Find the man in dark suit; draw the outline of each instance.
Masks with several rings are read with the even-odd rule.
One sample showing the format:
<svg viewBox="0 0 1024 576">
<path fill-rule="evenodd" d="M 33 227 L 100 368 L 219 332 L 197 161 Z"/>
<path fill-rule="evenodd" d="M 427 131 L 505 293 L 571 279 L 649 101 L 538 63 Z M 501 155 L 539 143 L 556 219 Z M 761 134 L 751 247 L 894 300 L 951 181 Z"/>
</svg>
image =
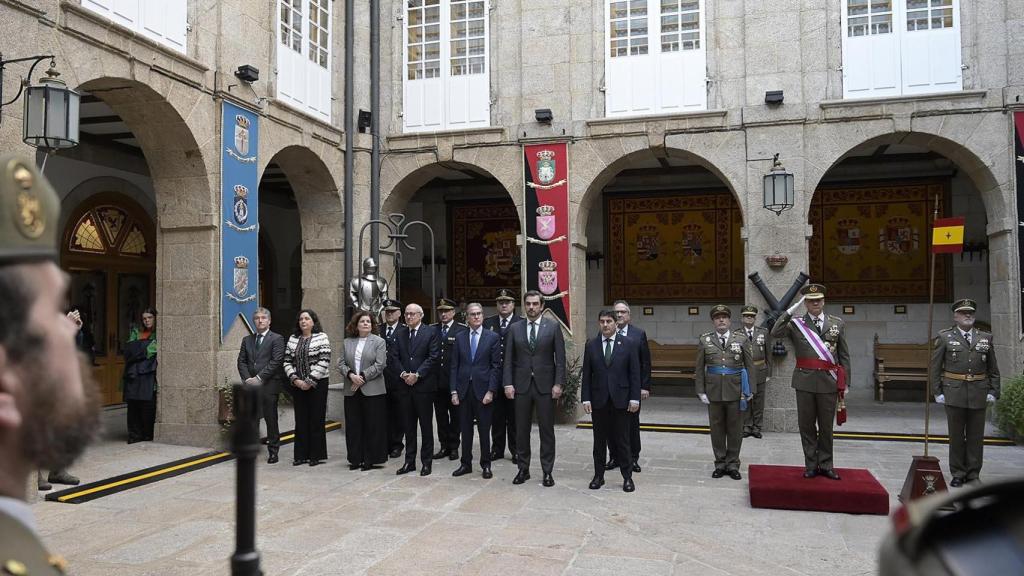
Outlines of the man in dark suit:
<svg viewBox="0 0 1024 576">
<path fill-rule="evenodd" d="M 631 476 L 633 472 L 630 437 L 631 415 L 637 413 L 640 407 L 642 370 L 639 357 L 639 340 L 618 334 L 615 311 L 603 309 L 599 315 L 600 334 L 586 343 L 584 354 L 581 393 L 581 398 L 585 412 L 592 415 L 594 443 L 593 451 L 595 474 L 588 488 L 597 490 L 604 484 L 605 456 L 607 450 L 611 445 L 612 453 L 618 455 L 625 493 L 636 490 Z"/>
<path fill-rule="evenodd" d="M 245 337 L 242 342 L 237 359 L 237 369 L 240 376 L 246 384 L 259 385 L 261 390 L 261 402 L 260 409 L 267 428 L 268 464 L 278 463 L 278 454 L 280 443 L 278 420 L 278 398 L 285 380 L 283 365 L 285 350 L 285 342 L 282 336 L 270 330 L 271 314 L 266 308 L 258 307 L 253 314 L 252 319 L 255 332 Z"/>
<path fill-rule="evenodd" d="M 434 398 L 434 409 L 437 422 L 438 450 L 433 456 L 433 460 L 447 457 L 454 461 L 458 456 L 460 429 L 458 408 L 452 404 L 446 380 L 450 371 L 450 357 L 458 334 L 466 330 L 466 326 L 455 321 L 455 301 L 441 297 L 436 306 L 441 321 L 432 325 L 439 333 L 440 349 L 437 371 L 439 383 Z"/>
<path fill-rule="evenodd" d="M 483 318 L 483 307 L 478 303 L 470 303 L 466 309 L 468 328 L 458 333 L 452 350 L 449 383 L 451 403 L 459 409 L 462 446 L 461 466 L 452 473 L 457 477 L 472 472 L 472 449 L 474 420 L 478 422 L 481 456 L 480 462 L 483 479 L 492 478 L 490 452 L 490 430 L 494 396 L 498 395 L 502 364 L 500 338 L 496 333 L 482 328 Z"/>
<path fill-rule="evenodd" d="M 433 434 L 433 396 L 436 390 L 436 370 L 440 351 L 439 336 L 435 328 L 422 323 L 423 309 L 418 304 L 412 303 L 405 308 L 406 325 L 399 328 L 395 334 L 393 346 L 389 346 L 387 369 L 405 385 L 399 399 L 405 419 L 405 464 L 395 473 L 400 475 L 415 471 L 415 461 L 417 445 L 416 432 L 418 424 L 423 444 L 420 450 L 421 476 L 430 475 L 432 468 Z"/>
<path fill-rule="evenodd" d="M 388 450 L 391 458 L 396 458 L 402 455 L 404 436 L 404 423 L 405 415 L 402 411 L 399 398 L 402 393 L 408 393 L 402 380 L 386 369 L 385 374 L 385 381 L 387 392 L 386 397 Z M 382 302 L 382 312 L 383 320 L 381 330 L 381 335 L 385 340 L 388 350 L 392 348 L 395 335 L 397 330 L 401 325 L 402 305 L 399 301 L 392 299 L 387 299 Z"/>
<path fill-rule="evenodd" d="M 511 327 L 507 335 L 504 349 L 503 384 L 506 398 L 515 400 L 518 459 L 519 471 L 512 483 L 521 484 L 530 478 L 529 468 L 531 455 L 530 440 L 533 411 L 536 407 L 541 447 L 541 460 L 544 487 L 555 485 L 552 473 L 555 455 L 554 416 L 554 402 L 560 398 L 566 378 L 565 345 L 560 325 L 555 321 L 542 318 L 544 303 L 539 291 L 532 290 L 523 295 L 527 318 Z"/>
<path fill-rule="evenodd" d="M 499 393 L 495 396 L 494 403 L 491 435 L 492 441 L 491 461 L 503 459 L 507 440 L 509 451 L 514 464 L 518 464 L 515 424 L 515 403 Z M 485 319 L 483 325 L 484 329 L 492 331 L 499 335 L 503 352 L 509 326 L 524 319 L 515 313 L 516 298 L 512 290 L 502 288 L 497 291 L 496 304 L 498 313 Z"/>
<path fill-rule="evenodd" d="M 613 310 L 615 315 L 618 333 L 623 336 L 631 338 L 637 341 L 638 345 L 641 375 L 641 401 L 645 400 L 650 396 L 651 376 L 651 355 L 647 337 L 644 330 L 631 324 L 631 312 L 628 303 L 624 300 L 616 300 L 613 304 Z M 630 414 L 629 432 L 632 460 L 631 464 L 633 472 L 642 472 L 638 460 L 641 446 L 639 410 Z M 619 466 L 613 451 L 614 444 L 609 444 L 610 456 L 605 469 L 610 470 Z"/>
</svg>

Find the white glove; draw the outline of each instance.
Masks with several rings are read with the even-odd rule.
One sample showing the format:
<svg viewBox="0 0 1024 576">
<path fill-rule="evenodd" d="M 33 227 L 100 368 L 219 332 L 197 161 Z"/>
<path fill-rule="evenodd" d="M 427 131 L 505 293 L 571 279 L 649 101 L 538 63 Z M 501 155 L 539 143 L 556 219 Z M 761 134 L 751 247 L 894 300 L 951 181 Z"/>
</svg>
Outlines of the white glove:
<svg viewBox="0 0 1024 576">
<path fill-rule="evenodd" d="M 803 304 L 806 297 L 802 296 L 799 301 L 792 305 L 787 311 L 790 316 L 794 315 L 798 308 Z"/>
<path fill-rule="evenodd" d="M 941 394 L 935 397 L 935 401 L 939 404 L 944 404 L 945 402 L 944 394 Z"/>
<path fill-rule="evenodd" d="M 699 394 L 699 399 L 700 397 L 701 402 L 707 405 L 709 404 L 709 400 L 706 394 Z"/>
<path fill-rule="evenodd" d="M 996 398 L 992 394 L 988 394 L 986 398 L 987 403 L 994 403 L 996 402 Z"/>
</svg>

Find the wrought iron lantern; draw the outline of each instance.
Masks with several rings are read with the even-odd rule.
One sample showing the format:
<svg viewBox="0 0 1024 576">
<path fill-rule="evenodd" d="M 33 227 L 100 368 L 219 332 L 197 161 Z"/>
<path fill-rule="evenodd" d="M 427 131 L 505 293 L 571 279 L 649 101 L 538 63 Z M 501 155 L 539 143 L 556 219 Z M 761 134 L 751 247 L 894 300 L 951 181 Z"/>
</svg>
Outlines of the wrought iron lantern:
<svg viewBox="0 0 1024 576">
<path fill-rule="evenodd" d="M 778 214 L 793 207 L 795 199 L 795 192 L 794 175 L 786 170 L 778 160 L 779 154 L 775 153 L 773 160 L 773 166 L 770 172 L 763 177 L 763 207 Z"/>
<path fill-rule="evenodd" d="M 47 150 L 55 150 L 75 147 L 79 142 L 79 124 L 80 94 L 67 86 L 65 82 L 59 79 L 59 74 L 54 68 L 52 61 L 46 78 L 41 78 L 39 84 L 28 86 L 25 90 L 23 141 L 28 145 Z"/>
</svg>

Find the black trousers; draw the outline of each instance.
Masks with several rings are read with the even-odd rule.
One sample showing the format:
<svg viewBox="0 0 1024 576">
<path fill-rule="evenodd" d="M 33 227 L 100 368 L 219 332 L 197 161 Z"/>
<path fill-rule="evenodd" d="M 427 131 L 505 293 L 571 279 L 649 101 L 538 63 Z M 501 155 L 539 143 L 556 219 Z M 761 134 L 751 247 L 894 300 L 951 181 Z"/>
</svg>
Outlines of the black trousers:
<svg viewBox="0 0 1024 576">
<path fill-rule="evenodd" d="M 474 423 L 476 424 L 481 451 L 480 464 L 481 468 L 489 468 L 491 463 L 490 450 L 490 431 L 492 423 L 493 409 L 493 403 L 484 405 L 471 391 L 460 403 L 458 407 L 459 411 L 462 447 L 461 456 L 461 461 L 463 465 L 471 466 L 473 457 L 473 445 Z"/>
<path fill-rule="evenodd" d="M 630 447 L 630 453 L 633 463 L 638 461 L 641 448 L 640 423 L 640 411 L 632 413 L 626 412 L 629 416 L 628 429 L 628 435 Z M 608 443 L 609 457 L 621 463 L 622 459 L 616 454 L 615 447 L 612 443 Z"/>
<path fill-rule="evenodd" d="M 267 432 L 267 440 L 268 452 L 272 454 L 278 454 L 280 443 L 280 437 L 278 419 L 278 412 L 279 386 L 275 385 L 273 386 L 264 386 L 261 390 L 260 404 L 261 416 L 265 421 Z"/>
<path fill-rule="evenodd" d="M 435 416 L 437 421 L 437 434 L 439 448 L 451 451 L 457 451 L 460 441 L 460 418 L 458 408 L 451 403 L 451 394 L 448 386 L 439 384 L 433 398 Z"/>
<path fill-rule="evenodd" d="M 127 408 L 127 425 L 129 440 L 134 441 L 153 441 L 156 410 L 157 393 L 154 392 L 152 400 L 126 400 Z"/>
<path fill-rule="evenodd" d="M 505 397 L 501 389 L 494 397 L 493 406 L 491 437 L 492 452 L 504 455 L 507 440 L 509 453 L 513 455 L 517 454 L 515 410 L 515 401 Z"/>
<path fill-rule="evenodd" d="M 398 385 L 389 383 L 387 384 L 386 404 L 387 436 L 388 450 L 391 451 L 396 449 L 401 450 L 404 444 L 405 426 L 404 427 L 405 415 L 401 408 L 402 404 L 399 398 L 401 391 L 397 389 Z"/>
<path fill-rule="evenodd" d="M 354 395 L 344 397 L 344 409 L 346 428 L 346 439 L 347 457 L 350 464 L 357 465 L 373 465 L 386 463 L 388 457 L 386 427 L 386 395 L 365 396 L 360 389 Z"/>
<path fill-rule="evenodd" d="M 538 389 L 535 382 L 531 381 L 529 389 L 524 394 L 516 393 L 515 398 L 517 454 L 519 468 L 523 470 L 529 470 L 531 455 L 531 432 L 534 408 L 536 409 L 540 441 L 540 459 L 543 473 L 552 473 L 555 456 L 554 411 L 555 403 L 550 393 L 542 394 Z"/>
<path fill-rule="evenodd" d="M 605 469 L 605 454 L 610 448 L 617 461 L 624 479 L 631 478 L 633 458 L 630 437 L 634 413 L 630 413 L 625 409 L 617 409 L 612 402 L 608 401 L 600 408 L 593 409 L 592 414 L 594 446 L 593 455 L 596 475 L 603 477 Z"/>
<path fill-rule="evenodd" d="M 316 382 L 316 387 L 304 391 L 290 385 L 294 405 L 295 423 L 294 460 L 327 460 L 325 421 L 327 402 L 328 382 L 326 378 Z"/>
<path fill-rule="evenodd" d="M 405 462 L 410 465 L 415 463 L 417 447 L 417 427 L 419 430 L 423 443 L 420 449 L 420 458 L 422 465 L 428 467 L 432 465 L 432 453 L 434 448 L 433 431 L 433 392 L 425 393 L 407 392 L 398 394 L 402 412 L 405 416 Z"/>
</svg>

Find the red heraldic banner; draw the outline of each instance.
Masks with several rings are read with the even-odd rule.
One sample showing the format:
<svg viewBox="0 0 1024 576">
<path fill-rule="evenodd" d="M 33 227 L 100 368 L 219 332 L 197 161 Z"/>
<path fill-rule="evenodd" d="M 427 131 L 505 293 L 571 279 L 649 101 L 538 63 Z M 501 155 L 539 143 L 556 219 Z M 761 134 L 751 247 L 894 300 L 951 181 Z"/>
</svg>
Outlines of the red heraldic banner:
<svg viewBox="0 0 1024 576">
<path fill-rule="evenodd" d="M 524 146 L 525 214 L 526 256 L 524 260 L 523 274 L 526 290 L 538 290 L 543 296 L 547 308 L 551 310 L 567 330 L 570 330 L 569 200 L 568 195 L 568 150 L 566 142 Z"/>
</svg>

